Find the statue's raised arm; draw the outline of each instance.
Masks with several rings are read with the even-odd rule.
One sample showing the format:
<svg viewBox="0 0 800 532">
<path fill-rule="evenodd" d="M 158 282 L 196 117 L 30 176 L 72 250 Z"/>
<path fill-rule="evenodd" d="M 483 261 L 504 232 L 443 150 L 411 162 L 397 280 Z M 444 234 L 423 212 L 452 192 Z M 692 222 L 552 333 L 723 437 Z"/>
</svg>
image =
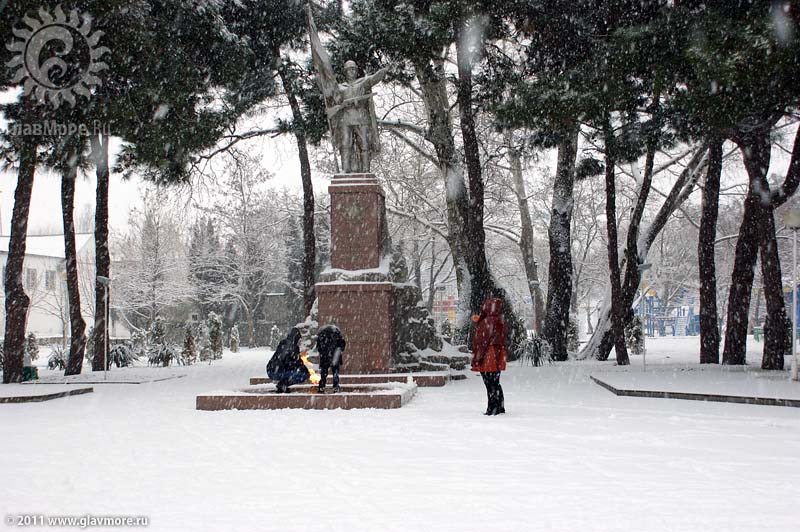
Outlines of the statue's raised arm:
<svg viewBox="0 0 800 532">
<path fill-rule="evenodd" d="M 383 80 L 388 72 L 388 68 L 384 67 L 379 70 L 375 73 L 369 76 L 363 77 L 364 81 L 370 88 Z"/>
</svg>

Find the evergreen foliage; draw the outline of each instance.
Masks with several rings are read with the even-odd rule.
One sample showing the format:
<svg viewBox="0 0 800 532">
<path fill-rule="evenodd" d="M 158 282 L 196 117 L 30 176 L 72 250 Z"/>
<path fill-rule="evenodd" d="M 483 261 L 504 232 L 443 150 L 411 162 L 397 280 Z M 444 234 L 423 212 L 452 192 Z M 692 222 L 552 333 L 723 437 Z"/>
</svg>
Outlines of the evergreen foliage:
<svg viewBox="0 0 800 532">
<path fill-rule="evenodd" d="M 147 338 L 147 351 L 148 364 L 152 366 L 161 366 L 166 367 L 173 363 L 180 364 L 184 363 L 180 353 L 175 345 L 167 341 L 167 333 L 164 321 L 161 316 L 157 316 L 151 325 Z"/>
<path fill-rule="evenodd" d="M 113 364 L 118 368 L 128 367 L 132 366 L 135 361 L 139 359 L 138 355 L 137 355 L 129 342 L 124 342 L 110 347 L 109 356 L 109 365 Z"/>
<path fill-rule="evenodd" d="M 625 339 L 627 347 L 631 350 L 632 354 L 637 355 L 641 355 L 644 351 L 644 334 L 641 319 L 635 315 L 627 321 L 625 329 Z"/>
<path fill-rule="evenodd" d="M 196 221 L 192 228 L 189 247 L 189 273 L 190 279 L 196 291 L 196 299 L 199 305 L 202 318 L 206 319 L 210 311 L 222 312 L 222 306 L 220 302 L 219 293 L 225 281 L 224 274 L 224 257 L 221 244 L 215 226 L 213 217 Z"/>
<path fill-rule="evenodd" d="M 207 322 L 208 332 L 208 346 L 211 355 L 211 359 L 216 360 L 222 358 L 223 348 L 223 342 L 222 321 L 219 315 L 213 312 L 210 312 Z"/>
<path fill-rule="evenodd" d="M 190 365 L 194 364 L 197 360 L 197 356 L 194 337 L 191 326 L 187 326 L 182 353 L 181 354 L 185 364 Z"/>
</svg>

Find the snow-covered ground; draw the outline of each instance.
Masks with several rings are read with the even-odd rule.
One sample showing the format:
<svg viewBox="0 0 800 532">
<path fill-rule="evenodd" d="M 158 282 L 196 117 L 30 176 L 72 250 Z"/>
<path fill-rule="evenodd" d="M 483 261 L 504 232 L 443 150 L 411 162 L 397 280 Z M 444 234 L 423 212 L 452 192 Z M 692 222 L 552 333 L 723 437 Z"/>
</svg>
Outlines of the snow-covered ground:
<svg viewBox="0 0 800 532">
<path fill-rule="evenodd" d="M 800 472 L 800 410 L 791 408 L 617 397 L 588 380 L 589 373 L 613 368 L 613 363 L 573 362 L 537 368 L 512 365 L 503 377 L 508 415 L 484 417 L 485 397 L 481 380 L 475 377 L 440 388 L 421 388 L 409 405 L 395 411 L 195 411 L 195 394 L 246 385 L 250 376 L 263 373 L 267 351 L 245 351 L 209 365 L 180 368 L 187 377 L 138 385 L 122 384 L 94 385 L 95 393 L 41 403 L 0 405 L 0 514 L 149 515 L 150 530 L 223 531 L 352 530 L 381 531 L 532 531 L 787 531 L 800 529 L 797 489 Z M 693 363 L 697 357 L 697 338 L 649 340 L 647 361 L 654 367 Z M 756 363 L 760 345 L 754 343 L 748 358 Z M 173 370 L 153 367 L 153 374 Z"/>
</svg>

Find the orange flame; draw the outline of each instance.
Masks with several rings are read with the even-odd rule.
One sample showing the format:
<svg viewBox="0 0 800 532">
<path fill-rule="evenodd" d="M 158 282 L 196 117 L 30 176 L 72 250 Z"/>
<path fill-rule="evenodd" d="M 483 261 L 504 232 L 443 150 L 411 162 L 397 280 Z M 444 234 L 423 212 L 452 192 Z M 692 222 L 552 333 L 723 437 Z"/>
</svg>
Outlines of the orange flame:
<svg viewBox="0 0 800 532">
<path fill-rule="evenodd" d="M 310 375 L 309 379 L 312 384 L 319 384 L 321 377 L 316 372 L 312 366 L 308 359 L 309 355 L 307 352 L 303 352 L 300 357 L 305 366 L 308 368 Z"/>
</svg>

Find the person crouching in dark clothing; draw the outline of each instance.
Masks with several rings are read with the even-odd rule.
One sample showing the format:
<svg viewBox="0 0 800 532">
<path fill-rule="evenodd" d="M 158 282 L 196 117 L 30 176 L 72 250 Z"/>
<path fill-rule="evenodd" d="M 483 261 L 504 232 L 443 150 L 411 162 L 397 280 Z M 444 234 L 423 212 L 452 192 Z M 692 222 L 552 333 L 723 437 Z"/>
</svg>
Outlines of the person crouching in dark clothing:
<svg viewBox="0 0 800 532">
<path fill-rule="evenodd" d="M 506 330 L 502 315 L 502 300 L 497 298 L 487 298 L 481 306 L 480 315 L 472 318 L 477 323 L 473 343 L 473 358 L 471 366 L 472 371 L 480 372 L 487 391 L 488 405 L 485 415 L 505 414 L 504 396 L 500 381 L 500 372 L 506 369 L 507 354 L 506 349 Z"/>
<path fill-rule="evenodd" d="M 300 331 L 296 328 L 292 328 L 288 334 L 278 345 L 272 357 L 269 361 L 266 368 L 268 377 L 277 383 L 277 393 L 289 393 L 288 389 L 290 385 L 304 382 L 308 380 L 309 376 L 309 371 L 301 359 L 299 349 L 299 342 L 301 335 Z"/>
<path fill-rule="evenodd" d="M 318 389 L 319 392 L 324 392 L 329 369 L 333 370 L 333 389 L 334 393 L 340 392 L 339 379 L 339 371 L 340 367 L 343 362 L 342 355 L 346 347 L 346 343 L 339 328 L 331 323 L 320 328 L 317 334 L 317 348 L 320 358 L 319 365 L 321 374 L 321 378 Z"/>
</svg>

